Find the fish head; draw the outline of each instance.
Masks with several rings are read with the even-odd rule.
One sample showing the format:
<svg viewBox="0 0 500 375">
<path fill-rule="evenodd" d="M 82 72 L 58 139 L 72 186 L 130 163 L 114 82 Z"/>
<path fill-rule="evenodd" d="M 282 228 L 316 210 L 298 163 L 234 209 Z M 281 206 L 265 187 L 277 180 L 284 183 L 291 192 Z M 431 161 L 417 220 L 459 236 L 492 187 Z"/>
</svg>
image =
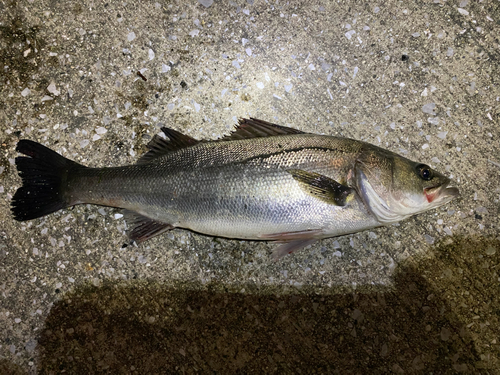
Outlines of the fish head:
<svg viewBox="0 0 500 375">
<path fill-rule="evenodd" d="M 399 221 L 411 216 L 440 206 L 447 203 L 459 195 L 459 189 L 450 186 L 450 179 L 424 164 L 415 162 L 386 150 L 381 149 L 375 146 L 363 152 L 357 160 L 355 170 L 356 186 L 365 203 L 381 223 L 391 223 Z"/>
</svg>

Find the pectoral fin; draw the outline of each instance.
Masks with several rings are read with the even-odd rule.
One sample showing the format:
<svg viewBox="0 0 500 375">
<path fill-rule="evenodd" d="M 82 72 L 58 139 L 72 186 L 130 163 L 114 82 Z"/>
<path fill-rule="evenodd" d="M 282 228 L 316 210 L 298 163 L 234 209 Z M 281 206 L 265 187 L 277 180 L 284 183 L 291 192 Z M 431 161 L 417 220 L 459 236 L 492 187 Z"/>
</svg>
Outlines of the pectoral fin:
<svg viewBox="0 0 500 375">
<path fill-rule="evenodd" d="M 345 206 L 348 202 L 353 197 L 354 191 L 352 188 L 341 184 L 334 180 L 326 176 L 317 173 L 304 171 L 304 170 L 293 169 L 288 171 L 300 184 L 304 191 L 326 202 L 327 203 L 339 206 Z"/>
</svg>

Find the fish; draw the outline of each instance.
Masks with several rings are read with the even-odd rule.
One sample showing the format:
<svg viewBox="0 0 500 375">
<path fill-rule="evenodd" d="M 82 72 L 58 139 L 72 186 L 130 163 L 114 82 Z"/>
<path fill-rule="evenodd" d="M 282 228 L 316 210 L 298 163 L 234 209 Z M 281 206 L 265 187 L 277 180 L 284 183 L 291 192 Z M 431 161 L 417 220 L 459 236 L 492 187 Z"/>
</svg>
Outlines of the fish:
<svg viewBox="0 0 500 375">
<path fill-rule="evenodd" d="M 92 204 L 123 209 L 129 240 L 139 243 L 175 228 L 181 228 L 206 235 L 234 239 L 271 241 L 278 244 L 272 255 L 277 259 L 326 238 L 340 236 L 394 223 L 445 204 L 459 196 L 459 189 L 451 184 L 451 180 L 428 166 L 366 142 L 348 138 L 308 133 L 254 118 L 239 119 L 233 133 L 217 140 L 197 140 L 176 130 L 164 127 L 148 144 L 148 150 L 134 165 L 100 168 L 90 168 L 66 158 L 40 143 L 23 139 L 18 142 L 16 150 L 26 156 L 17 156 L 15 161 L 22 183 L 11 200 L 11 211 L 16 221 L 32 220 L 78 204 Z"/>
</svg>

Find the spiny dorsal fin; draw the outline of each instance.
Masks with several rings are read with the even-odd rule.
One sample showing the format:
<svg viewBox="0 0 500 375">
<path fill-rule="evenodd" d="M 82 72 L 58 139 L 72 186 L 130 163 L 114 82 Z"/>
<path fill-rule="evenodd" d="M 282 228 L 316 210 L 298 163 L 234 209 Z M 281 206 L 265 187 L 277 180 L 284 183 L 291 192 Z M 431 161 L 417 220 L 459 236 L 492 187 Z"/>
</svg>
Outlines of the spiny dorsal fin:
<svg viewBox="0 0 500 375">
<path fill-rule="evenodd" d="M 353 197 L 354 190 L 347 186 L 343 185 L 328 177 L 317 173 L 304 171 L 304 170 L 293 169 L 288 171 L 307 193 L 312 195 L 330 204 L 333 204 L 339 206 L 345 206 L 349 200 Z"/>
<path fill-rule="evenodd" d="M 133 211 L 127 210 L 123 211 L 125 220 L 130 229 L 128 231 L 128 236 L 130 240 L 135 241 L 139 243 L 158 235 L 164 232 L 173 228 L 173 226 L 169 224 L 160 222 L 153 220 Z"/>
<path fill-rule="evenodd" d="M 170 128 L 162 127 L 162 131 L 168 139 L 166 139 L 156 134 L 147 146 L 151 150 L 146 153 L 138 160 L 137 164 L 145 164 L 156 158 L 164 155 L 170 152 L 194 145 L 201 142 L 193 138 Z"/>
<path fill-rule="evenodd" d="M 296 134 L 305 134 L 302 131 L 295 129 L 274 124 L 253 118 L 247 119 L 240 118 L 234 132 L 225 137 L 221 138 L 221 140 L 225 141 L 247 139 L 274 136 Z"/>
</svg>

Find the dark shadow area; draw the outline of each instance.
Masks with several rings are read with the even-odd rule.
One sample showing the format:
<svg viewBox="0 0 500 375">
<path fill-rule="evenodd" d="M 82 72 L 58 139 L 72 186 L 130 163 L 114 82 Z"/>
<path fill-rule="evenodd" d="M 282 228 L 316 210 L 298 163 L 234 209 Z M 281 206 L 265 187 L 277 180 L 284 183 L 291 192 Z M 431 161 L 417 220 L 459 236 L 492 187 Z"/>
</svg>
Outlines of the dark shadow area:
<svg viewBox="0 0 500 375">
<path fill-rule="evenodd" d="M 22 375 L 27 374 L 27 372 L 19 366 L 13 363 L 6 359 L 0 359 L 0 374 L 4 375 Z"/>
<path fill-rule="evenodd" d="M 453 300 L 452 293 L 468 291 L 473 296 L 478 290 L 474 278 L 475 266 L 468 264 L 467 254 L 496 249 L 491 261 L 498 265 L 500 246 L 497 240 L 457 240 L 453 243 L 437 247 L 434 256 L 399 268 L 395 276 L 395 288 L 384 292 L 319 295 L 306 294 L 280 295 L 278 287 L 272 295 L 225 293 L 213 285 L 202 291 L 193 290 L 193 286 L 166 286 L 150 281 L 111 282 L 99 287 L 84 286 L 67 295 L 53 307 L 39 341 L 38 372 L 42 374 L 70 373 L 75 374 L 104 373 L 120 374 L 217 373 L 328 373 L 351 374 L 421 373 L 474 373 L 496 364 L 493 359 L 499 348 L 491 348 L 489 362 L 480 356 L 478 340 L 485 335 L 498 336 L 498 321 L 492 321 L 492 316 L 498 316 L 499 306 L 498 297 L 483 284 L 481 294 L 490 301 L 479 301 L 478 306 L 487 302 L 490 322 L 488 329 L 477 336 L 473 326 L 467 327 L 470 307 L 467 300 Z M 460 267 L 460 281 L 450 279 L 446 270 L 451 268 L 452 275 Z"/>
</svg>

